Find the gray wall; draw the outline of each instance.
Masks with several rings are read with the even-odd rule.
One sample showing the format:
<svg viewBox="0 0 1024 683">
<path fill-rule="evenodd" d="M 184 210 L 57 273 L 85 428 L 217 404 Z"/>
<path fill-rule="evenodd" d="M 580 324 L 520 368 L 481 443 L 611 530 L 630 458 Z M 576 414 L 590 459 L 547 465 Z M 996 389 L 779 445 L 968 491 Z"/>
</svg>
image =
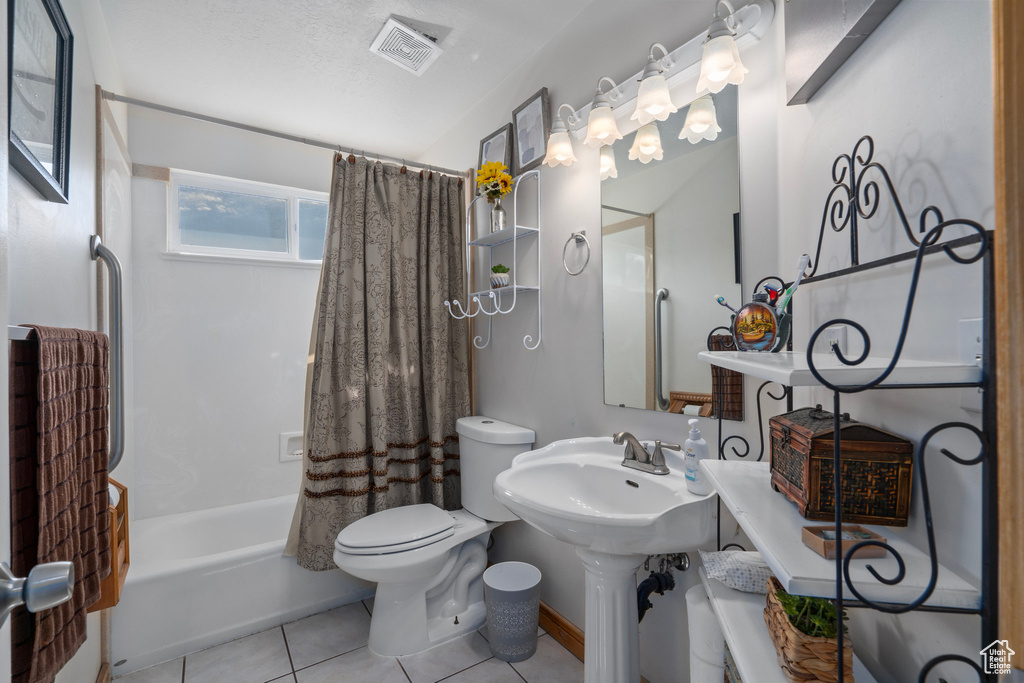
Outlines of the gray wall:
<svg viewBox="0 0 1024 683">
<path fill-rule="evenodd" d="M 990 9 L 984 0 L 905 0 L 806 106 L 785 108 L 783 2 L 776 2 L 778 14 L 765 38 L 742 56 L 750 71 L 739 92 L 739 128 L 745 283 L 775 273 L 792 278 L 800 253 L 813 250 L 833 159 L 864 134 L 875 135 L 876 157 L 888 165 L 912 221 L 926 204 L 938 204 L 946 215 L 970 218 L 992 227 L 993 208 Z M 591 267 L 577 279 L 566 276 L 558 259 L 568 232 L 582 228 L 595 235 L 600 227 L 598 153 L 576 143 L 576 166 L 543 171 L 545 210 L 540 246 L 544 262 L 544 342 L 535 353 L 524 350 L 518 340 L 535 325 L 536 310 L 529 305 L 494 323 L 497 333 L 490 347 L 478 353 L 478 412 L 536 429 L 538 446 L 560 439 L 629 430 L 645 438 L 684 439 L 684 423 L 679 417 L 602 405 L 601 270 Z M 469 114 L 423 156 L 432 162 L 456 167 L 474 163 L 478 140 L 508 118 L 512 108 L 544 84 L 551 90 L 552 106 L 565 100 L 579 106 L 590 100 L 593 82 L 606 71 L 619 78 L 640 67 L 636 57 L 656 38 L 672 49 L 693 35 L 673 36 L 657 2 L 645 13 L 599 1 Z M 972 656 L 977 652 L 977 620 L 920 615 L 889 619 L 857 611 L 853 631 L 858 652 L 880 680 L 911 680 L 925 660 L 949 650 Z M 896 267 L 831 286 L 808 287 L 796 296 L 796 349 L 802 349 L 812 327 L 842 314 L 868 325 L 878 354 L 891 350 L 909 280 L 909 268 Z M 951 321 L 980 315 L 980 268 L 951 268 L 941 261 L 927 267 L 907 354 L 928 358 L 952 358 Z M 942 560 L 968 577 L 979 575 L 980 490 L 975 472 L 937 462 L 930 471 Z M 496 532 L 495 559 L 513 558 L 534 562 L 544 573 L 543 599 L 578 625 L 583 625 L 583 570 L 571 549 L 521 524 L 509 524 Z M 876 393 L 851 398 L 843 405 L 857 417 L 914 439 L 946 419 L 978 423 L 978 415 L 960 409 L 957 392 Z M 641 624 L 641 671 L 654 683 L 687 680 L 684 590 L 695 581 L 692 570 Z M 908 248 L 892 225 L 892 211 L 885 202 L 876 220 L 863 230 L 864 259 Z M 747 424 L 729 428 L 756 440 L 752 394 L 758 383 L 747 380 Z M 798 391 L 797 406 L 826 400 L 822 392 Z M 922 545 L 921 509 L 906 533 Z M 833 268 L 842 258 L 841 246 L 826 252 Z M 701 424 L 708 441 L 717 437 L 711 424 Z M 972 454 L 970 444 L 959 444 L 961 453 Z M 951 680 L 963 679 L 963 671 L 948 674 Z M 782 411 L 767 405 L 766 416 Z"/>
<path fill-rule="evenodd" d="M 97 82 L 109 88 L 120 88 L 120 74 L 110 56 L 109 42 L 98 6 L 93 0 L 65 0 L 62 4 L 74 37 L 69 204 L 47 202 L 15 171 L 9 173 L 7 208 L 9 249 L 6 273 L 8 289 L 9 323 L 14 324 L 31 323 L 96 330 L 96 265 L 89 258 L 89 237 L 96 232 L 95 215 L 96 152 L 94 87 Z M 58 676 L 58 681 L 90 681 L 95 679 L 101 660 L 99 612 L 89 616 L 87 641 Z M 131 469 L 126 461 L 124 474 Z"/>
</svg>

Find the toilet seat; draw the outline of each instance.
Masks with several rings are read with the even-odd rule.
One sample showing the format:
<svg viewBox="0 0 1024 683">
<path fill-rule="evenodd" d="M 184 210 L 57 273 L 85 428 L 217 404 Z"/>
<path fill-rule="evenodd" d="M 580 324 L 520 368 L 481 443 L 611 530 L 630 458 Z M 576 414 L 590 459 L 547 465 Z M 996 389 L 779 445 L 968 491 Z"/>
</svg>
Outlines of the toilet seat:
<svg viewBox="0 0 1024 683">
<path fill-rule="evenodd" d="M 339 533 L 336 542 L 336 549 L 342 552 L 355 555 L 376 555 L 397 553 L 412 550 L 436 543 L 452 536 L 455 532 L 455 520 L 451 514 L 431 504 L 419 504 L 391 509 L 372 514 L 350 525 Z"/>
</svg>

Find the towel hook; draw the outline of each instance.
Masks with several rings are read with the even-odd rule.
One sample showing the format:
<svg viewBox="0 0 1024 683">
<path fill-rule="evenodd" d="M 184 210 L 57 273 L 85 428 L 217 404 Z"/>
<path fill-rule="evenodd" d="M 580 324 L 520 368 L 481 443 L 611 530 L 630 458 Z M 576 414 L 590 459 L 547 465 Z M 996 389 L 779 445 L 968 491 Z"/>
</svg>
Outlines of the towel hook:
<svg viewBox="0 0 1024 683">
<path fill-rule="evenodd" d="M 562 257 L 564 270 L 571 276 L 578 276 L 583 272 L 589 263 L 591 256 L 591 246 L 585 234 L 585 229 L 577 232 L 573 232 L 563 247 Z M 584 243 L 586 247 L 586 258 L 584 264 L 575 272 L 570 269 L 566 259 L 566 252 L 568 245 L 573 242 L 578 243 Z"/>
</svg>

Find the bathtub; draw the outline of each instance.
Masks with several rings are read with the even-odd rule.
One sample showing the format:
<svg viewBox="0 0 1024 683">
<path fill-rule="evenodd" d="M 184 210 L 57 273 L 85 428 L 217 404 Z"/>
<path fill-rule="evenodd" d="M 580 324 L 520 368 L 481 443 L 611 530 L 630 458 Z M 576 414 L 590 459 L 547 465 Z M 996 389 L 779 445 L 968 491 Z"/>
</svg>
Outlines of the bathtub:
<svg viewBox="0 0 1024 683">
<path fill-rule="evenodd" d="M 130 525 L 131 564 L 119 604 L 111 612 L 112 675 L 118 676 L 299 618 L 371 596 L 374 587 L 340 571 L 312 572 L 299 568 L 293 558 L 282 555 L 296 500 L 295 494 L 278 498 L 136 521 Z"/>
</svg>

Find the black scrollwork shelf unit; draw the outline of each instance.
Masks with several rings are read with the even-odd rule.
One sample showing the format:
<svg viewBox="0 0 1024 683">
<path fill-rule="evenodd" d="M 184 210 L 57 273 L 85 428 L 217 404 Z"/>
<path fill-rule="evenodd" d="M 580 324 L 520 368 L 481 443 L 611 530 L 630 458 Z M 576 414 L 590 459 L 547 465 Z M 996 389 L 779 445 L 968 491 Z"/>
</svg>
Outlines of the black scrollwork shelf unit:
<svg viewBox="0 0 1024 683">
<path fill-rule="evenodd" d="M 762 392 L 773 382 L 782 385 L 778 393 L 767 392 L 772 399 L 785 401 L 792 410 L 792 385 L 825 387 L 833 392 L 834 438 L 833 471 L 833 500 L 842 501 L 840 416 L 842 396 L 871 390 L 961 388 L 976 388 L 982 391 L 981 428 L 965 422 L 946 422 L 926 432 L 915 450 L 914 475 L 918 480 L 928 546 L 926 555 L 903 541 L 863 541 L 835 559 L 833 575 L 803 580 L 803 586 L 817 585 L 823 596 L 833 598 L 842 621 L 843 608 L 860 607 L 895 615 L 918 610 L 980 616 L 980 648 L 997 640 L 997 536 L 996 421 L 992 233 L 975 221 L 957 218 L 946 220 L 936 206 L 927 206 L 920 215 L 914 232 L 886 168 L 874 158 L 873 138 L 864 135 L 850 153 L 838 156 L 832 166 L 833 187 L 826 198 L 815 254 L 803 286 L 905 262 L 914 263 L 900 330 L 891 358 L 881 360 L 870 356 L 871 342 L 867 329 L 854 320 L 839 318 L 822 323 L 810 336 L 805 352 L 776 354 L 740 353 L 733 351 L 699 354 L 719 372 L 722 367 L 767 379 L 756 391 L 760 448 L 754 459 L 746 439 L 738 435 L 723 437 L 719 418 L 718 459 L 707 468 L 719 491 L 719 507 L 724 497 L 759 551 L 766 552 L 768 520 L 761 526 L 748 515 L 749 528 L 742 523 L 743 506 L 729 503 L 759 489 L 729 490 L 726 473 L 736 471 L 731 459 L 762 460 L 765 453 L 761 409 Z M 980 367 L 950 363 L 925 364 L 926 378 L 909 370 L 911 361 L 900 364 L 926 257 L 942 254 L 958 264 L 982 263 L 983 350 Z M 980 591 L 939 565 L 926 464 L 928 445 L 938 434 L 954 430 L 965 432 L 978 442 L 978 453 L 964 458 L 944 448 L 939 451 L 956 464 L 981 467 L 982 507 Z M 892 202 L 897 217 L 914 249 L 861 264 L 858 225 L 874 216 L 882 200 L 882 186 Z M 821 251 L 827 227 L 834 233 L 848 232 L 852 265 L 830 272 L 820 272 Z M 848 358 L 837 348 L 815 352 L 817 342 L 827 327 L 847 325 L 863 338 L 863 352 L 856 358 Z M 917 678 L 923 683 L 934 668 L 945 662 L 960 662 L 974 669 L 980 681 L 991 683 L 997 676 L 985 673 L 976 661 L 957 654 L 945 654 L 926 661 Z M 882 560 L 850 565 L 853 554 L 864 546 L 880 546 L 887 554 Z M 912 556 L 929 566 L 927 579 L 908 573 L 906 560 Z M 968 235 L 942 241 L 943 233 L 956 225 Z M 841 536 L 843 504 L 835 505 L 835 534 Z M 843 628 L 838 629 L 838 649 L 843 650 Z M 886 564 L 885 576 L 876 567 Z M 843 683 L 841 666 L 836 677 Z"/>
</svg>

